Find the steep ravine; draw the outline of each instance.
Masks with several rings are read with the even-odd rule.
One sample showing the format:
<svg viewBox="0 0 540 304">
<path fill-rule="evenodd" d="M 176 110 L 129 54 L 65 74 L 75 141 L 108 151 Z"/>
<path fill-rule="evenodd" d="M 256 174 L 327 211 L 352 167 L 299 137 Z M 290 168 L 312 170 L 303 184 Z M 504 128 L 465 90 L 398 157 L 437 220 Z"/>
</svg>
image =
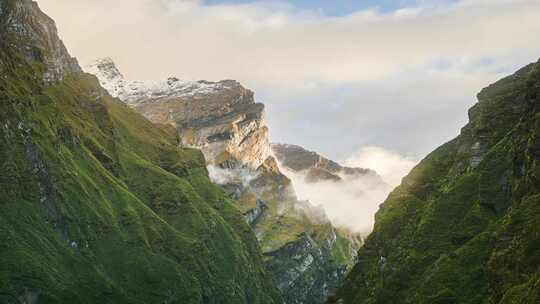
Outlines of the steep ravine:
<svg viewBox="0 0 540 304">
<path fill-rule="evenodd" d="M 200 81 L 186 81 L 171 77 L 162 82 L 151 84 L 126 80 L 111 59 L 102 59 L 86 69 L 95 74 L 105 88 L 156 124 L 175 127 L 179 146 L 200 148 L 206 157 L 212 180 L 225 188 L 231 197 L 236 200 L 248 223 L 254 231 L 263 251 L 266 269 L 270 272 L 286 303 L 322 304 L 335 289 L 352 263 L 360 242 L 359 237 L 345 230 L 334 227 L 321 209 L 315 208 L 308 202 L 299 201 L 290 179 L 282 173 L 273 155 L 264 118 L 264 105 L 255 101 L 254 93 L 232 80 L 216 82 Z"/>
<path fill-rule="evenodd" d="M 441 146 L 424 159 L 389 196 L 377 214 L 375 228 L 359 252 L 357 263 L 331 303 L 348 303 L 361 304 L 412 303 L 529 304 L 540 302 L 540 62 L 528 66 L 484 89 L 478 95 L 478 102 L 469 112 L 469 121 L 457 138 Z"/>
<path fill-rule="evenodd" d="M 119 100 L 113 98 L 102 88 L 94 76 L 83 73 L 57 36 L 54 22 L 42 13 L 35 2 L 27 0 L 0 0 L 0 191 L 0 303 L 164 303 L 223 304 L 282 303 L 281 297 L 264 268 L 261 252 L 255 236 L 234 202 L 218 187 L 210 182 L 203 154 L 198 150 L 178 147 L 175 130 L 154 125 Z"/>
</svg>

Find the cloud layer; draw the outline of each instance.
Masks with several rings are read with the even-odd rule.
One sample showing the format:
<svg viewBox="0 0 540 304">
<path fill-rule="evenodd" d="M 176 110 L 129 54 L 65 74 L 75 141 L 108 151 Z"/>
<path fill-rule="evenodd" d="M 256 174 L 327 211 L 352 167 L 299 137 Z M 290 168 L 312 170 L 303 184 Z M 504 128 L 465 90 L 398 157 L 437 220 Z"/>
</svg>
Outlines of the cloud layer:
<svg viewBox="0 0 540 304">
<path fill-rule="evenodd" d="M 358 11 L 345 16 L 326 16 L 318 10 L 299 9 L 283 1 L 261 1 L 239 5 L 205 5 L 204 1 L 172 0 L 38 0 L 39 4 L 56 20 L 69 49 L 84 64 L 98 57 L 112 56 L 129 79 L 157 80 L 174 74 L 182 78 L 217 80 L 227 78 L 236 79 L 255 90 L 260 100 L 267 104 L 272 140 L 300 144 L 334 158 L 344 158 L 364 146 L 381 146 L 404 153 L 421 156 L 455 135 L 466 120 L 466 109 L 475 102 L 474 94 L 491 82 L 540 56 L 540 0 L 500 0 L 420 1 L 411 7 L 383 13 L 376 8 Z"/>
<path fill-rule="evenodd" d="M 473 60 L 488 57 L 507 56 L 524 49 L 540 48 L 540 42 L 531 35 L 540 29 L 540 2 L 531 0 L 467 0 L 444 6 L 417 6 L 382 14 L 375 9 L 360 11 L 344 17 L 327 17 L 316 11 L 298 10 L 289 5 L 276 2 L 256 2 L 252 4 L 206 6 L 203 2 L 175 0 L 39 0 L 40 4 L 57 20 L 70 49 L 85 63 L 97 56 L 111 56 L 119 61 L 122 67 L 131 77 L 152 79 L 163 77 L 168 73 L 179 73 L 188 77 L 217 79 L 236 78 L 254 84 L 306 87 L 315 82 L 338 83 L 380 79 L 415 66 L 447 59 Z"/>
</svg>

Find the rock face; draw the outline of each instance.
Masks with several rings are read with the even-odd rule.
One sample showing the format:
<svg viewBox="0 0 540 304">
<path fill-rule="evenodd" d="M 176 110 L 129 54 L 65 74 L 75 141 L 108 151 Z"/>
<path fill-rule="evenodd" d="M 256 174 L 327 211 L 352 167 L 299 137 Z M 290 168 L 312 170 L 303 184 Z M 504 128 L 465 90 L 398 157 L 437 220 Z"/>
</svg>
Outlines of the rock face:
<svg viewBox="0 0 540 304">
<path fill-rule="evenodd" d="M 210 164 L 232 166 L 237 163 L 256 169 L 270 156 L 270 148 L 267 135 L 268 130 L 264 123 L 264 105 L 260 103 L 254 103 L 254 93 L 244 88 L 236 81 L 228 80 L 217 82 L 197 81 L 199 82 L 182 81 L 177 78 L 172 77 L 163 82 L 154 84 L 147 84 L 140 82 L 127 81 L 118 70 L 111 59 L 103 59 L 90 66 L 87 70 L 97 76 L 101 83 L 112 95 L 121 99 L 133 107 L 151 121 L 158 124 L 169 124 L 177 128 L 180 145 L 201 148 Z"/>
<path fill-rule="evenodd" d="M 332 293 L 352 262 L 360 241 L 356 235 L 334 228 L 321 210 L 297 199 L 290 179 L 282 173 L 272 153 L 264 118 L 264 104 L 255 102 L 253 92 L 244 88 L 237 82 L 229 80 L 217 82 L 187 82 L 172 78 L 160 84 L 150 85 L 125 80 L 110 60 L 100 60 L 88 69 L 99 77 L 101 84 L 155 124 L 175 126 L 179 146 L 195 147 L 202 150 L 207 160 L 211 178 L 226 189 L 231 197 L 237 200 L 247 222 L 255 233 L 265 256 L 266 269 L 271 272 L 286 303 L 301 303 L 312 304 L 323 303 L 327 296 Z"/>
<path fill-rule="evenodd" d="M 120 101 L 109 96 L 94 76 L 82 73 L 56 36 L 53 23 L 41 13 L 35 3 L 29 1 L 1 0 L 0 5 L 0 68 L 0 247 L 0 303 L 102 303 L 263 304 L 282 303 L 281 297 L 264 268 L 263 258 L 254 234 L 233 202 L 209 178 L 204 157 L 199 150 L 178 147 L 174 132 L 154 125 Z"/>
<path fill-rule="evenodd" d="M 245 213 L 246 222 L 252 227 L 256 226 L 257 222 L 268 208 L 268 206 L 261 200 L 256 200 L 256 204 L 254 208 L 250 210 Z"/>
<path fill-rule="evenodd" d="M 70 56 L 61 40 L 58 38 L 55 22 L 42 12 L 34 1 L 26 0 L 17 1 L 11 0 L 3 0 L 0 4 L 0 24 L 2 28 L 2 36 L 7 35 L 13 37 L 17 37 L 17 42 L 14 46 L 22 56 L 31 61 L 41 62 L 44 72 L 42 78 L 45 82 L 49 83 L 62 80 L 67 74 L 78 73 L 82 71 L 78 64 L 76 59 Z"/>
<path fill-rule="evenodd" d="M 339 268 L 332 267 L 324 261 L 332 259 L 332 256 L 327 256 L 335 245 L 336 239 L 336 233 L 331 233 L 323 246 L 321 246 L 307 234 L 302 234 L 297 241 L 286 244 L 277 250 L 266 255 L 273 258 L 268 264 L 268 269 L 277 276 L 278 288 L 282 290 L 294 289 L 309 296 L 309 303 L 324 303 L 327 299 L 329 294 L 335 291 L 339 282 L 344 276 L 347 270 L 346 266 Z M 285 298 L 285 303 L 308 303 L 305 297 L 301 297 L 296 293 L 288 293 Z M 307 278 L 303 280 L 298 280 L 299 276 Z"/>
<path fill-rule="evenodd" d="M 469 111 L 469 121 L 457 138 L 441 146 L 423 160 L 390 195 L 376 215 L 375 229 L 359 252 L 358 262 L 331 303 L 500 303 L 540 303 L 540 107 L 540 62 L 530 65 L 484 89 L 478 95 L 479 102 Z"/>
</svg>

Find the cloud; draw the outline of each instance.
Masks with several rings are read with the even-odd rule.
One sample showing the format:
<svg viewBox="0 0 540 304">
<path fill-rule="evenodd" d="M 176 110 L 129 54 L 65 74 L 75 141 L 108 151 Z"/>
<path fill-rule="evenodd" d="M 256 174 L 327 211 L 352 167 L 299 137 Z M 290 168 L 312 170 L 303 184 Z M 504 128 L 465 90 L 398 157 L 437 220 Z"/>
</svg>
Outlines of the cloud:
<svg viewBox="0 0 540 304">
<path fill-rule="evenodd" d="M 360 11 L 341 17 L 327 17 L 316 11 L 299 10 L 289 5 L 255 2 L 251 4 L 207 5 L 198 1 L 162 0 L 120 0 L 112 2 L 101 0 L 39 0 L 40 4 L 57 20 L 61 27 L 61 32 L 71 50 L 84 62 L 103 56 L 111 56 L 119 61 L 127 74 L 136 78 L 162 78 L 167 73 L 180 73 L 189 77 L 218 79 L 234 78 L 256 84 L 302 87 L 312 81 L 336 83 L 378 79 L 417 65 L 445 58 L 475 58 L 487 56 L 504 56 L 521 49 L 540 49 L 540 41 L 531 34 L 540 31 L 539 1 L 469 0 L 443 6 L 424 5 L 385 13 L 372 9 Z"/>
<path fill-rule="evenodd" d="M 258 177 L 258 173 L 254 171 L 250 170 L 246 168 L 232 169 L 225 169 L 212 165 L 208 165 L 207 167 L 210 179 L 213 182 L 220 185 L 235 184 L 239 184 L 246 188 L 247 188 L 252 181 Z"/>
<path fill-rule="evenodd" d="M 352 153 L 360 146 L 380 146 L 420 157 L 457 134 L 466 120 L 466 110 L 475 102 L 474 95 L 483 87 L 517 68 L 537 59 L 540 52 L 540 10 L 540 0 L 463 0 L 455 1 L 429 0 L 394 11 L 381 11 L 375 8 L 357 11 L 345 16 L 328 16 L 317 10 L 300 9 L 283 1 L 260 1 L 244 4 L 206 5 L 204 1 L 166 0 L 37 0 L 43 9 L 57 21 L 61 35 L 72 53 L 84 64 L 100 57 L 111 56 L 128 78 L 139 80 L 155 80 L 175 75 L 181 78 L 214 80 L 236 79 L 255 91 L 259 100 L 266 104 L 272 141 L 296 143 L 334 158 L 343 158 Z"/>
<path fill-rule="evenodd" d="M 291 179 L 296 193 L 299 199 L 309 201 L 312 206 L 317 206 L 323 209 L 328 218 L 334 225 L 347 228 L 365 236 L 369 234 L 373 227 L 375 214 L 392 189 L 399 185 L 403 177 L 407 175 L 417 162 L 413 159 L 385 149 L 380 147 L 364 147 L 352 155 L 344 162 L 345 166 L 368 168 L 376 170 L 380 177 L 369 175 L 357 177 L 344 176 L 341 182 L 329 181 L 306 182 L 306 172 L 297 172 L 289 170 L 285 166 L 280 166 L 282 171 Z"/>
<path fill-rule="evenodd" d="M 461 128 L 467 121 L 467 109 L 476 102 L 474 96 L 481 88 L 505 74 L 505 70 L 497 65 L 486 68 L 480 67 L 472 69 L 465 66 L 479 65 L 479 63 L 467 63 L 441 62 L 428 67 L 423 66 L 408 70 L 380 81 L 374 80 L 336 86 L 314 85 L 311 89 L 303 91 L 279 90 L 264 87 L 258 90 L 258 97 L 269 105 L 267 117 L 273 141 L 295 143 L 335 159 L 344 159 L 363 146 L 380 146 L 419 158 L 425 155 L 444 142 L 456 136 Z"/>
<path fill-rule="evenodd" d="M 363 147 L 356 153 L 348 158 L 344 163 L 346 166 L 357 167 L 370 168 L 376 171 L 382 178 L 385 182 L 394 187 L 398 186 L 401 182 L 401 179 L 408 174 L 417 163 L 417 161 L 394 152 L 386 150 L 380 147 Z"/>
<path fill-rule="evenodd" d="M 358 178 L 346 179 L 340 182 L 326 181 L 322 181 L 314 183 L 307 183 L 305 180 L 305 174 L 301 172 L 292 172 L 285 170 L 285 174 L 290 178 L 294 186 L 295 191 L 299 199 L 309 201 L 310 205 L 322 208 L 328 218 L 335 226 L 347 228 L 362 235 L 367 236 L 372 230 L 374 222 L 374 215 L 389 193 L 392 187 L 381 182 L 378 178 L 371 176 L 365 176 Z"/>
</svg>

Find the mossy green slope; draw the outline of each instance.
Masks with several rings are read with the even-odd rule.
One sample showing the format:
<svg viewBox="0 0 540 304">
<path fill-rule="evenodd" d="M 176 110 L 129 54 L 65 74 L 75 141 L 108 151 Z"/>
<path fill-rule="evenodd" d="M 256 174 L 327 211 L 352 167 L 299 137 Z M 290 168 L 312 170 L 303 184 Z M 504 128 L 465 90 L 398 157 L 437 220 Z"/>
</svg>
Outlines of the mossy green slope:
<svg viewBox="0 0 540 304">
<path fill-rule="evenodd" d="M 233 202 L 217 187 L 209 181 L 202 154 L 198 150 L 177 149 L 175 135 L 170 130 L 158 128 L 117 100 L 110 98 L 92 75 L 72 74 L 53 84 L 44 84 L 42 76 L 47 67 L 39 60 L 48 49 L 32 48 L 34 62 L 19 51 L 24 37 L 2 30 L 0 40 L 0 221 L 0 303 L 281 303 L 276 290 L 265 272 L 256 239 Z M 17 1 L 2 1 L 2 18 Z"/>
<path fill-rule="evenodd" d="M 265 205 L 260 214 L 251 224 L 260 243 L 263 253 L 266 268 L 272 276 L 276 285 L 280 291 L 285 303 L 296 304 L 309 304 L 324 303 L 329 295 L 334 293 L 338 284 L 343 278 L 354 262 L 354 257 L 361 242 L 360 237 L 342 228 L 333 227 L 322 209 L 313 207 L 309 202 L 299 201 L 295 194 L 290 180 L 277 170 L 270 170 L 260 167 L 258 176 L 250 182 L 250 186 L 240 190 L 237 185 L 233 183 L 225 186 L 233 196 L 238 196 L 238 206 L 246 212 L 250 212 L 257 207 L 257 200 Z"/>
<path fill-rule="evenodd" d="M 456 139 L 438 148 L 418 165 L 389 196 L 376 215 L 375 229 L 359 252 L 358 261 L 336 296 L 329 302 L 346 303 L 476 303 L 540 303 L 540 68 L 540 62 L 529 66 L 483 90 L 478 96 L 479 103 L 470 110 L 470 122 Z"/>
</svg>

